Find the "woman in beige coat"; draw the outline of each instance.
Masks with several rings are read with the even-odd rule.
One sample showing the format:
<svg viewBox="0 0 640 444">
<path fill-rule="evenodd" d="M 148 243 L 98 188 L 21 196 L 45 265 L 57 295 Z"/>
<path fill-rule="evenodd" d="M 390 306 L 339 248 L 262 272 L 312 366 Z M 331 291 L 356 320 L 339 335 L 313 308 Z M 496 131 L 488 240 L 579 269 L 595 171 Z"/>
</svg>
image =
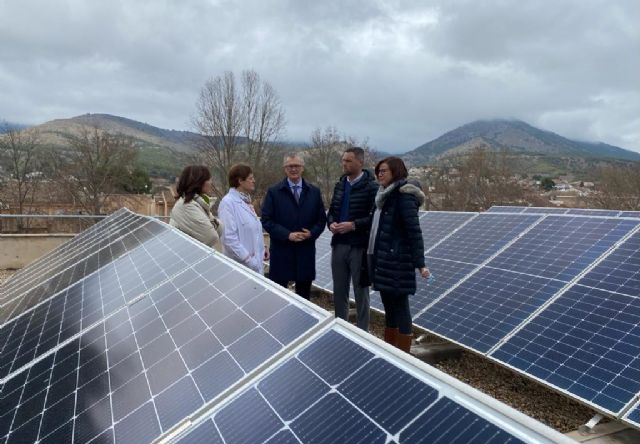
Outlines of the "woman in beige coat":
<svg viewBox="0 0 640 444">
<path fill-rule="evenodd" d="M 184 168 L 179 178 L 176 190 L 178 199 L 171 212 L 170 224 L 197 240 L 209 246 L 220 250 L 220 236 L 223 231 L 220 221 L 211 214 L 211 206 L 213 202 L 209 196 L 212 190 L 211 174 L 205 166 L 197 165 L 191 165 Z"/>
</svg>

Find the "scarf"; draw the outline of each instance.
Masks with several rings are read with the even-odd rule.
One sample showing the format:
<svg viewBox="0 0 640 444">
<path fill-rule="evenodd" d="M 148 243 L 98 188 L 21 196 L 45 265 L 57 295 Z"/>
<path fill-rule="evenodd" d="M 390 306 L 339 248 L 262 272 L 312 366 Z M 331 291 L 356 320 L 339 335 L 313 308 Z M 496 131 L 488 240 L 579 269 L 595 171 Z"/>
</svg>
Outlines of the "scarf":
<svg viewBox="0 0 640 444">
<path fill-rule="evenodd" d="M 398 182 L 394 182 L 386 188 L 380 186 L 376 195 L 375 200 L 376 208 L 372 220 L 368 245 L 367 252 L 368 255 L 373 255 L 375 246 L 375 242 L 377 235 L 379 227 L 379 222 L 381 211 L 387 199 L 391 192 L 397 188 Z"/>
</svg>

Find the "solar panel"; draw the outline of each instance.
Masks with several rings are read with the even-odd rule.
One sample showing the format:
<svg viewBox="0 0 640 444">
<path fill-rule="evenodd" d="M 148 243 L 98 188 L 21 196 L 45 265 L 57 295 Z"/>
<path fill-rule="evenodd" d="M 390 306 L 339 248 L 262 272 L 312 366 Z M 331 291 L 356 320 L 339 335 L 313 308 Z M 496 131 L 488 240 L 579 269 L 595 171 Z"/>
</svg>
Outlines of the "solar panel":
<svg viewBox="0 0 640 444">
<path fill-rule="evenodd" d="M 492 357 L 526 373 L 569 394 L 598 409 L 616 415 L 640 392 L 640 298 L 623 295 L 580 285 L 573 285 L 530 321 L 517 333 L 491 354 Z"/>
<path fill-rule="evenodd" d="M 141 233 L 146 232 L 156 232 L 165 228 L 157 222 L 150 223 L 146 220 L 140 218 L 130 220 L 124 225 L 119 225 L 115 228 L 110 227 L 101 235 L 97 231 L 96 238 L 84 245 L 78 245 L 76 249 L 70 249 L 54 257 L 48 258 L 45 262 L 40 261 L 25 268 L 25 272 L 17 279 L 11 281 L 9 286 L 3 290 L 2 301 L 3 307 L 10 303 L 27 291 L 32 290 L 36 287 L 51 286 L 50 280 L 60 279 L 61 273 L 69 273 L 69 269 L 86 260 L 100 250 L 108 247 L 111 243 L 121 241 L 126 242 L 131 233 L 137 230 Z M 71 283 L 66 278 L 67 286 Z"/>
<path fill-rule="evenodd" d="M 625 415 L 625 420 L 639 428 L 640 428 L 640 402 L 639 402 L 633 407 L 632 407 L 627 415 Z"/>
<path fill-rule="evenodd" d="M 640 218 L 640 211 L 621 211 L 618 217 L 629 217 Z"/>
<path fill-rule="evenodd" d="M 520 213 L 527 207 L 521 206 L 493 206 L 484 212 L 487 213 L 492 213 L 496 212 L 505 213 Z"/>
<path fill-rule="evenodd" d="M 71 339 L 104 318 L 118 310 L 136 298 L 190 265 L 204 258 L 208 253 L 203 249 L 196 247 L 173 230 L 169 230 L 86 278 L 16 319 L 3 325 L 0 331 L 2 348 L 0 352 L 0 378 L 3 378 L 62 343 Z"/>
<path fill-rule="evenodd" d="M 489 266 L 568 282 L 593 262 L 638 225 L 637 221 L 614 218 L 598 218 L 575 216 L 574 217 L 549 215 L 489 262 Z"/>
<path fill-rule="evenodd" d="M 566 214 L 575 215 L 601 216 L 606 217 L 615 217 L 619 215 L 620 211 L 618 210 L 612 210 L 592 209 L 572 208 L 567 211 Z"/>
<path fill-rule="evenodd" d="M 313 283 L 316 287 L 328 291 L 332 291 L 333 285 L 331 266 L 331 243 L 332 233 L 326 229 L 316 241 L 316 278 Z"/>
<path fill-rule="evenodd" d="M 426 213 L 420 219 L 420 225 L 422 232 L 424 246 L 424 250 L 427 251 L 453 231 L 468 221 L 477 216 L 477 213 L 455 212 L 435 212 L 431 211 Z"/>
<path fill-rule="evenodd" d="M 1 397 L 4 401 L 0 413 L 0 435 L 8 442 L 72 442 L 107 441 L 139 443 L 150 442 L 227 389 L 329 316 L 284 294 L 267 283 L 248 278 L 247 272 L 217 256 L 210 256 L 103 320 L 3 382 Z"/>
<path fill-rule="evenodd" d="M 12 300 L 3 306 L 0 318 L 3 322 L 10 320 L 65 289 L 109 263 L 128 251 L 133 249 L 162 232 L 169 232 L 168 236 L 177 236 L 177 234 L 171 233 L 167 226 L 155 222 L 143 225 L 114 242 L 106 241 L 104 246 L 91 255 L 83 258 L 56 274 L 54 278 L 35 284 L 26 292 L 19 297 Z M 162 242 L 162 238 L 156 238 L 157 241 Z"/>
<path fill-rule="evenodd" d="M 132 230 L 148 222 L 148 219 L 123 210 L 112 215 L 60 245 L 32 263 L 18 271 L 12 278 L 3 285 L 0 293 L 4 302 L 7 292 L 14 291 L 19 287 L 28 285 L 35 280 L 40 281 L 47 277 L 54 268 L 73 257 L 81 258 L 93 253 L 95 246 L 109 239 L 116 239 L 117 235 L 121 236 L 128 231 Z"/>
<path fill-rule="evenodd" d="M 433 248 L 427 251 L 428 256 L 473 264 L 481 263 L 497 252 L 530 226 L 540 219 L 540 216 L 530 215 L 500 214 L 483 213 L 468 222 L 442 242 L 438 244 Z"/>
<path fill-rule="evenodd" d="M 512 418 L 520 418 L 517 413 L 511 418 L 504 414 L 508 408 L 494 401 L 490 407 L 477 399 L 482 396 L 426 366 L 389 352 L 363 335 L 358 335 L 337 320 L 328 331 L 310 340 L 264 374 L 259 376 L 178 437 L 178 443 L 215 442 L 252 443 L 305 442 L 357 442 L 370 443 L 401 442 L 441 442 L 445 443 L 494 442 L 499 443 L 544 442 L 568 442 L 567 438 L 544 427 L 534 430 Z M 253 426 L 247 428 L 247 417 Z"/>
<path fill-rule="evenodd" d="M 637 232 L 623 242 L 595 267 L 578 282 L 583 285 L 625 294 L 632 296 L 636 296 L 640 295 L 640 232 Z"/>
<path fill-rule="evenodd" d="M 488 267 L 483 267 L 431 306 L 416 315 L 414 319 L 415 324 L 442 336 L 483 353 L 488 351 L 546 302 L 565 285 L 562 282 Z"/>
</svg>

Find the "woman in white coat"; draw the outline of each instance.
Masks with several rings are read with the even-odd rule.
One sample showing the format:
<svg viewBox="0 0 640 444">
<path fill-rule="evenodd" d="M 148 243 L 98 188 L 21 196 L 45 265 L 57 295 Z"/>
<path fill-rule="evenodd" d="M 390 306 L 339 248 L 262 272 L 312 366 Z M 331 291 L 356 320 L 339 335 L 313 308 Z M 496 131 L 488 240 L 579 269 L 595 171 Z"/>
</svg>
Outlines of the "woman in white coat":
<svg viewBox="0 0 640 444">
<path fill-rule="evenodd" d="M 251 169 L 248 165 L 238 164 L 231 167 L 228 178 L 230 188 L 228 193 L 224 196 L 219 205 L 218 214 L 224 225 L 223 238 L 224 253 L 231 258 L 259 273 L 263 273 L 263 261 L 268 259 L 268 250 L 265 250 L 262 227 L 251 201 L 251 194 L 255 189 L 255 180 Z"/>
</svg>

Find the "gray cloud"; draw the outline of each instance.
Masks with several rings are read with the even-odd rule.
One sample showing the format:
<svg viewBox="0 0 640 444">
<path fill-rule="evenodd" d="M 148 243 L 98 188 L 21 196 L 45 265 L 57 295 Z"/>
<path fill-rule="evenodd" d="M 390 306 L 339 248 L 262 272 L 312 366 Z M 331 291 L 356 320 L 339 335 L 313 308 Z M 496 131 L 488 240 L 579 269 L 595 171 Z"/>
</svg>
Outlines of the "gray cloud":
<svg viewBox="0 0 640 444">
<path fill-rule="evenodd" d="M 640 4 L 636 0 L 588 1 L 569 0 L 516 3 L 509 1 L 351 1 L 302 2 L 294 1 L 190 1 L 105 2 L 26 0 L 5 0 L 0 6 L 0 119 L 33 123 L 91 112 L 113 113 L 166 128 L 187 129 L 198 92 L 206 80 L 227 70 L 255 69 L 278 90 L 287 112 L 287 138 L 307 141 L 313 128 L 335 125 L 342 131 L 360 138 L 368 137 L 372 146 L 388 151 L 406 151 L 464 123 L 481 118 L 514 117 L 569 137 L 609 143 L 640 151 Z"/>
</svg>

